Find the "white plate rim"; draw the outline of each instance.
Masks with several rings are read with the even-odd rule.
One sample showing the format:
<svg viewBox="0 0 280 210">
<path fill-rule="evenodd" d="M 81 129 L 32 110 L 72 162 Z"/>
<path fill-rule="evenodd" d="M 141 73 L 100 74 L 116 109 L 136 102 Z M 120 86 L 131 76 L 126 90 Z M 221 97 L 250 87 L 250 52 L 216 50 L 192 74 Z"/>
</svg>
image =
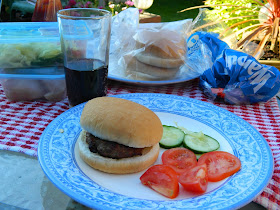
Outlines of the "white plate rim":
<svg viewBox="0 0 280 210">
<path fill-rule="evenodd" d="M 117 75 L 112 75 L 108 74 L 108 79 L 112 80 L 129 84 L 141 86 L 157 86 L 164 85 L 175 84 L 189 81 L 199 77 L 200 76 L 189 77 L 179 78 L 167 80 L 152 81 L 138 80 L 128 79 L 115 76 Z"/>
<path fill-rule="evenodd" d="M 57 129 L 57 125 L 62 122 L 67 115 L 70 116 L 74 113 L 81 112 L 84 103 L 68 110 L 60 115 L 47 126 L 40 139 L 38 147 L 38 159 L 43 170 L 47 176 L 59 189 L 72 198 L 83 204 L 92 208 L 101 209 L 118 209 L 122 208 L 126 209 L 130 209 L 129 207 L 140 205 L 145 208 L 156 208 L 160 206 L 162 208 L 171 208 L 175 205 L 178 210 L 182 207 L 186 208 L 188 205 L 193 206 L 194 203 L 203 202 L 211 196 L 212 191 L 206 195 L 199 196 L 191 199 L 171 201 L 164 201 L 142 200 L 131 198 L 111 192 L 99 186 L 91 180 L 87 180 L 90 184 L 95 186 L 97 190 L 102 190 L 101 194 L 104 193 L 111 196 L 110 199 L 115 198 L 120 198 L 124 202 L 106 205 L 106 202 L 101 202 L 98 197 L 91 199 L 81 196 L 76 190 L 75 186 L 69 186 L 63 181 L 63 177 L 58 177 L 49 169 L 52 167 L 52 163 L 50 159 L 50 148 L 47 146 L 50 142 L 48 138 L 50 134 L 52 134 L 54 129 Z M 185 97 L 172 95 L 149 93 L 135 93 L 133 94 L 124 94 L 113 96 L 135 101 L 146 105 L 150 99 L 155 100 L 163 100 L 178 101 L 178 103 L 194 104 L 197 106 L 201 106 L 210 110 L 229 117 L 228 121 L 234 121 L 247 129 L 245 133 L 250 131 L 251 135 L 255 138 L 256 143 L 260 144 L 262 148 L 262 159 L 260 163 L 261 167 L 260 176 L 261 181 L 255 184 L 254 190 L 249 189 L 248 194 L 241 196 L 241 200 L 232 199 L 228 204 L 223 202 L 214 206 L 214 208 L 221 209 L 234 209 L 242 207 L 253 200 L 257 196 L 258 196 L 267 185 L 272 176 L 273 170 L 273 157 L 269 145 L 263 137 L 254 127 L 244 120 L 236 115 L 224 109 L 209 103 Z M 238 177 L 242 172 L 238 173 L 232 176 L 225 186 L 230 185 L 236 181 L 240 181 Z M 235 154 L 245 162 L 242 165 L 247 162 L 235 150 Z M 73 156 L 75 142 L 73 142 L 71 152 Z M 72 155 L 72 161 L 75 159 Z M 191 107 L 189 110 L 194 111 Z M 170 112 L 172 113 L 179 114 L 176 112 Z M 159 111 L 158 109 L 153 111 Z M 207 208 L 205 205 L 203 208 Z M 77 139 L 78 135 L 75 137 Z"/>
</svg>

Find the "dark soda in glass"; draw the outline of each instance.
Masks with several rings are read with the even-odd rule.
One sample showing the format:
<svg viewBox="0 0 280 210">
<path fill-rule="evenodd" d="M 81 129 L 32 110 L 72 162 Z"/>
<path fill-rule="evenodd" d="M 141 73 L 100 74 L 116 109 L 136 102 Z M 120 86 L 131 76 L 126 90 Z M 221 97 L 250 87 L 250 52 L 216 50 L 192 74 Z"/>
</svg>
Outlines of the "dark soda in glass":
<svg viewBox="0 0 280 210">
<path fill-rule="evenodd" d="M 107 96 L 107 86 L 108 66 L 105 66 L 104 63 L 99 60 L 89 59 L 82 59 L 77 61 L 67 63 L 67 67 L 64 67 L 65 72 L 66 86 L 67 90 L 67 94 L 70 106 L 75 106 L 82 103 L 94 98 L 98 97 Z"/>
</svg>

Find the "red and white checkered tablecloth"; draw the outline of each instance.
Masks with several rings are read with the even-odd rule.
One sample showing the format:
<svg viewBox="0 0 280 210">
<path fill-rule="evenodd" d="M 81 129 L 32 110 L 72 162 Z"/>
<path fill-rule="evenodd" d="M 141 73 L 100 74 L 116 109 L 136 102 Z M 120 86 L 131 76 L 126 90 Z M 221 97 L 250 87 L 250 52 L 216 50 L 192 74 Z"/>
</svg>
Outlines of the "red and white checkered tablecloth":
<svg viewBox="0 0 280 210">
<path fill-rule="evenodd" d="M 50 122 L 59 115 L 68 109 L 68 103 L 66 99 L 63 101 L 54 103 L 48 102 L 9 102 L 5 96 L 2 88 L 0 85 L 0 149 L 24 153 L 28 155 L 37 156 L 37 149 L 39 138 L 43 131 Z M 273 176 L 265 190 L 253 200 L 268 209 L 280 209 L 280 111 L 275 97 L 270 102 L 251 105 L 230 105 L 215 103 L 214 104 L 230 111 L 247 121 L 257 129 L 264 137 L 270 145 L 274 158 L 274 171 Z M 212 103 L 211 99 L 207 99 L 203 93 L 198 87 L 198 79 L 178 84 L 159 86 L 135 86 L 112 81 L 109 82 L 108 95 L 124 94 L 129 93 L 158 93 L 171 94 L 188 97 Z"/>
</svg>

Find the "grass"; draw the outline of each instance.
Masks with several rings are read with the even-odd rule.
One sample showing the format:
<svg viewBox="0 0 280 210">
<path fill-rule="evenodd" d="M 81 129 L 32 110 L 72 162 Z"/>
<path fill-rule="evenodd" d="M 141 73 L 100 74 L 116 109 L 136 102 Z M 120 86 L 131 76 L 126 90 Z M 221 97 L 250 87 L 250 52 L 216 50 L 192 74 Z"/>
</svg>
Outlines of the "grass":
<svg viewBox="0 0 280 210">
<path fill-rule="evenodd" d="M 164 22 L 168 22 L 186 19 L 190 19 L 189 18 L 193 19 L 197 16 L 198 12 L 198 8 L 197 10 L 192 10 L 181 13 L 178 13 L 178 11 L 194 6 L 202 5 L 203 4 L 203 0 L 154 0 L 153 5 L 148 9 L 146 11 L 151 13 L 156 14 L 161 16 L 161 21 Z"/>
</svg>

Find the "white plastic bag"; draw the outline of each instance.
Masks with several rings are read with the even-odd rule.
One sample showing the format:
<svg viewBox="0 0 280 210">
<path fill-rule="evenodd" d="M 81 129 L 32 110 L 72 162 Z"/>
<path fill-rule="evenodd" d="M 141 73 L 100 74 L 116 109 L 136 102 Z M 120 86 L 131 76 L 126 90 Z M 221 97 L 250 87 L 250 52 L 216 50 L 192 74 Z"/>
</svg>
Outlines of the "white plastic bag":
<svg viewBox="0 0 280 210">
<path fill-rule="evenodd" d="M 196 78 L 199 75 L 193 74 L 193 69 L 187 68 L 189 67 L 185 65 L 186 59 L 187 42 L 186 44 L 187 37 L 192 28 L 192 19 L 180 20 L 180 21 L 157 23 L 147 23 L 139 24 L 139 14 L 137 8 L 130 8 L 113 17 L 112 28 L 111 46 L 110 50 L 109 67 L 109 75 L 121 78 L 137 80 L 164 80 L 181 78 L 191 75 Z"/>
</svg>

